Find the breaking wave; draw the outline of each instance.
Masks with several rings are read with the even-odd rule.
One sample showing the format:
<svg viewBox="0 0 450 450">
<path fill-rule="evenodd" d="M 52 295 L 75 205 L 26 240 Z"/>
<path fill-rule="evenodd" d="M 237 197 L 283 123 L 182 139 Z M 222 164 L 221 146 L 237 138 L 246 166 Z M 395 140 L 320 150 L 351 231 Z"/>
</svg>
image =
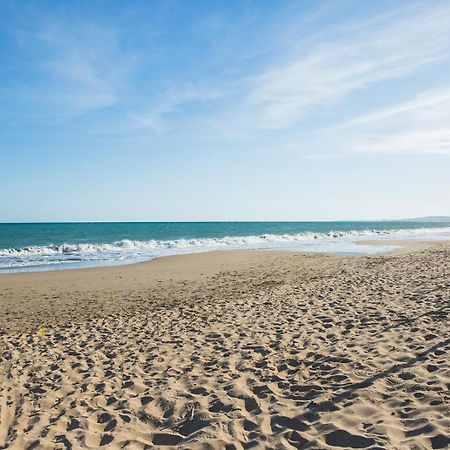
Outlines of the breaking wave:
<svg viewBox="0 0 450 450">
<path fill-rule="evenodd" d="M 193 239 L 159 240 L 135 241 L 126 239 L 109 243 L 88 243 L 51 245 L 45 246 L 31 246 L 19 248 L 0 249 L 0 256 L 7 257 L 14 257 L 62 255 L 77 255 L 90 254 L 138 252 L 142 253 L 163 250 L 183 250 L 233 248 L 255 248 L 262 247 L 272 244 L 281 244 L 285 245 L 290 243 L 313 242 L 319 240 L 349 239 L 356 238 L 399 237 L 411 237 L 430 234 L 449 233 L 450 227 L 442 228 L 427 228 L 386 230 L 332 231 L 325 233 L 317 233 L 309 232 L 294 234 L 264 234 L 257 236 L 229 236 L 213 238 Z"/>
</svg>

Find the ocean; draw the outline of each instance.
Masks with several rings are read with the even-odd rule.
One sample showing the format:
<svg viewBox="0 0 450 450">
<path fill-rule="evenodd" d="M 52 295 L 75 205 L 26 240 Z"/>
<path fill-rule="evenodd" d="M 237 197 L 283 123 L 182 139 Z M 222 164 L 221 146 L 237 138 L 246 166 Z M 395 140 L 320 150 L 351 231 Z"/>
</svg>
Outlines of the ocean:
<svg viewBox="0 0 450 450">
<path fill-rule="evenodd" d="M 343 222 L 103 222 L 81 223 L 11 223 L 0 224 L 0 272 L 11 272 L 76 268 L 133 263 L 168 255 L 216 250 L 237 249 L 283 249 L 307 252 L 323 252 L 347 254 L 374 253 L 391 248 L 388 244 L 381 246 L 359 245 L 358 240 L 407 238 L 412 239 L 433 239 L 450 237 L 450 223 L 389 221 L 371 222 Z"/>
</svg>

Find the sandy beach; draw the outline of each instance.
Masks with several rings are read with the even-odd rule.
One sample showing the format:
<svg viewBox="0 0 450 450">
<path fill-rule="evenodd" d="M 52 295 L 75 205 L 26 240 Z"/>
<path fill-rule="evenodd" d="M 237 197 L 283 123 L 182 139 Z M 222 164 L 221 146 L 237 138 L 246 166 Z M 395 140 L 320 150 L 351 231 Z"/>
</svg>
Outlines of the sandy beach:
<svg viewBox="0 0 450 450">
<path fill-rule="evenodd" d="M 333 449 L 337 448 L 402 449 L 448 448 L 450 444 L 450 243 L 416 243 L 391 253 L 374 256 L 340 256 L 271 251 L 231 251 L 168 257 L 146 263 L 117 267 L 0 275 L 0 448 L 27 449 L 127 448 L 246 449 Z"/>
</svg>

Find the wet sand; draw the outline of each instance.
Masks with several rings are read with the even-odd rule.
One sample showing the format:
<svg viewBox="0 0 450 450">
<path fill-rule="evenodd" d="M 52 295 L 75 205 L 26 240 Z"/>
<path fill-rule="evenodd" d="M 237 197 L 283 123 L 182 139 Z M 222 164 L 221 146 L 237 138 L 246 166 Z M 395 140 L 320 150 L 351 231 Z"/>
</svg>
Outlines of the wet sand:
<svg viewBox="0 0 450 450">
<path fill-rule="evenodd" d="M 398 251 L 376 256 L 337 256 L 268 251 L 217 252 L 170 257 L 131 266 L 4 275 L 0 275 L 0 448 L 24 449 L 73 448 L 170 448 L 211 449 L 448 448 L 450 441 L 450 243 L 412 243 Z"/>
</svg>

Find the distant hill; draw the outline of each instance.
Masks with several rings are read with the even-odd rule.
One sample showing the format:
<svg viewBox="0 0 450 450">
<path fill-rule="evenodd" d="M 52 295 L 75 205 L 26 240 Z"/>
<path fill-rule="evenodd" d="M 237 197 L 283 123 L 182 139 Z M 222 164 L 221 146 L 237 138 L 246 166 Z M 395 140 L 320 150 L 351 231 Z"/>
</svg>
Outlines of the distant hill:
<svg viewBox="0 0 450 450">
<path fill-rule="evenodd" d="M 406 219 L 401 219 L 401 221 L 412 222 L 450 222 L 450 216 L 428 216 L 424 217 Z"/>
</svg>

